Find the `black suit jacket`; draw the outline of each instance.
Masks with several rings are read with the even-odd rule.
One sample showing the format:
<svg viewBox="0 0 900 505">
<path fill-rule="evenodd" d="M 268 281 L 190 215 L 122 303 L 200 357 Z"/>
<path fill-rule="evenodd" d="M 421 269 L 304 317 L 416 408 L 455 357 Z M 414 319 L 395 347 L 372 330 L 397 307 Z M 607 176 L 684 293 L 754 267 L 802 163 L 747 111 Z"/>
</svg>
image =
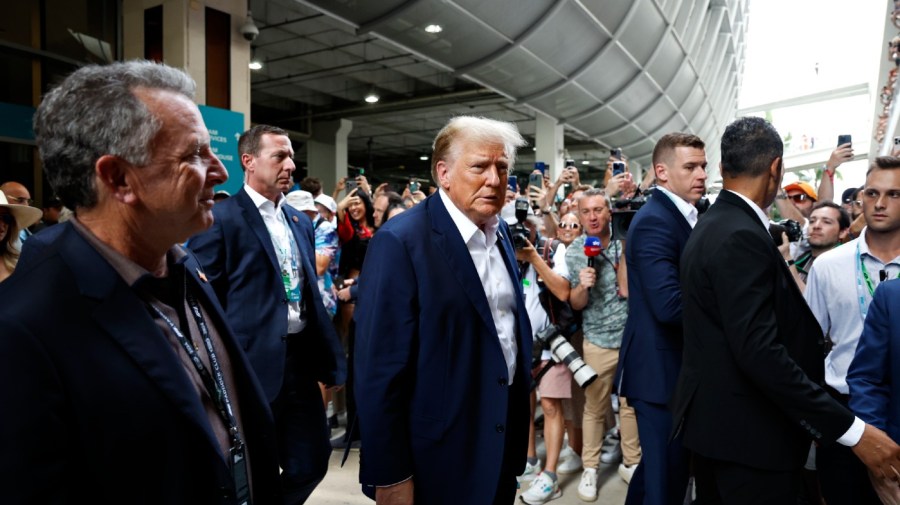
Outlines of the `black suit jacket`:
<svg viewBox="0 0 900 505">
<path fill-rule="evenodd" d="M 287 320 L 288 308 L 281 275 L 271 238 L 259 210 L 245 190 L 241 189 L 238 193 L 213 207 L 214 223 L 210 229 L 190 239 L 188 245 L 195 253 L 226 312 L 227 318 L 249 358 L 270 402 L 274 401 L 282 387 L 287 345 Z M 317 381 L 330 385 L 340 385 L 346 381 L 346 358 L 330 318 L 323 305 L 318 287 L 315 266 L 314 232 L 309 217 L 285 204 L 282 210 L 299 249 L 306 284 L 301 288 L 306 307 L 308 341 L 303 343 L 305 367 Z"/>
<path fill-rule="evenodd" d="M 178 355 L 153 320 L 143 301 L 69 222 L 47 229 L 28 263 L 0 286 L 0 404 L 0 486 L 3 503 L 71 503 L 80 499 L 99 504 L 137 503 L 156 504 L 234 504 L 229 466 L 218 451 L 218 445 L 202 405 Z M 184 264 L 195 293 L 214 323 L 230 356 L 248 448 L 257 503 L 281 503 L 273 421 L 261 389 L 226 323 L 212 290 L 195 275 L 199 266 L 189 254 Z"/>
<path fill-rule="evenodd" d="M 693 231 L 684 251 L 681 263 L 684 333 L 684 361 L 673 401 L 675 426 L 684 430 L 684 446 L 708 458 L 735 462 L 757 468 L 784 471 L 799 469 L 805 459 L 811 438 L 822 444 L 836 441 L 852 424 L 854 416 L 820 388 L 824 375 L 822 333 L 766 228 L 745 200 L 728 191 L 721 191 L 715 203 Z"/>
</svg>

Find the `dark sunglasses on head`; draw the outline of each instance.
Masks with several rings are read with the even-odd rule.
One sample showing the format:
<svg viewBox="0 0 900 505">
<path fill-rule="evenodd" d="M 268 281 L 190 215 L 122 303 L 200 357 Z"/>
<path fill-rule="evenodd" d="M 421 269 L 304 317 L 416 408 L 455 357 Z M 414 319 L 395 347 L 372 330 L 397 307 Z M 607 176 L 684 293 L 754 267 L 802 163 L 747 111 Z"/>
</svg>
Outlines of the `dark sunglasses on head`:
<svg viewBox="0 0 900 505">
<path fill-rule="evenodd" d="M 802 193 L 788 196 L 788 198 L 792 200 L 797 203 L 800 203 L 810 198 L 807 194 Z"/>
<path fill-rule="evenodd" d="M 10 226 L 14 224 L 15 222 L 15 218 L 13 215 L 9 214 L 0 214 L 0 221 L 2 221 L 6 224 Z"/>
<path fill-rule="evenodd" d="M 580 224 L 576 223 L 560 223 L 559 227 L 565 229 L 576 229 L 580 228 Z"/>
</svg>

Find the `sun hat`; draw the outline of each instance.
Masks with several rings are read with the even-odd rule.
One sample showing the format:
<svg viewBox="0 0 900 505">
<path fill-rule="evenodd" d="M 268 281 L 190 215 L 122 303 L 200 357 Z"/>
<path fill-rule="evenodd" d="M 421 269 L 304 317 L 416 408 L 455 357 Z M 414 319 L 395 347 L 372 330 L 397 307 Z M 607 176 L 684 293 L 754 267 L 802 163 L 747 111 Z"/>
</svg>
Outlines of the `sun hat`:
<svg viewBox="0 0 900 505">
<path fill-rule="evenodd" d="M 9 204 L 6 195 L 0 190 L 0 207 L 8 209 L 13 217 L 15 218 L 18 228 L 23 229 L 28 227 L 40 220 L 43 215 L 42 210 L 37 208 L 24 205 Z"/>
</svg>

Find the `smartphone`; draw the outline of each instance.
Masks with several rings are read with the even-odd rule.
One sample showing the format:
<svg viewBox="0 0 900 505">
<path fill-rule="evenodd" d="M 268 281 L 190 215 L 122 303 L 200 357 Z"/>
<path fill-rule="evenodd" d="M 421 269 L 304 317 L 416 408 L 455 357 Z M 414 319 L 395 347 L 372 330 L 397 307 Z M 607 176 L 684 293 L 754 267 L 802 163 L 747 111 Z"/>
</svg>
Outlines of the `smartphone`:
<svg viewBox="0 0 900 505">
<path fill-rule="evenodd" d="M 420 187 L 419 183 L 416 181 L 411 180 L 409 184 L 409 189 L 411 193 L 415 193 L 415 192 L 419 191 Z"/>
<path fill-rule="evenodd" d="M 347 194 L 349 195 L 352 191 L 358 187 L 358 184 L 355 178 L 348 178 L 345 183 L 345 187 L 346 193 Z"/>
<path fill-rule="evenodd" d="M 839 135 L 838 138 L 838 146 L 845 144 L 852 143 L 851 136 L 850 134 L 847 134 L 843 135 Z"/>
<path fill-rule="evenodd" d="M 613 162 L 612 167 L 612 175 L 615 176 L 619 175 L 625 172 L 625 163 L 620 161 L 616 161 L 618 162 Z"/>
<path fill-rule="evenodd" d="M 534 187 L 538 189 L 542 189 L 543 185 L 543 176 L 539 173 L 534 173 L 534 172 L 529 175 L 529 186 Z"/>
<path fill-rule="evenodd" d="M 621 161 L 622 159 L 622 152 L 621 148 L 616 148 L 618 149 L 610 150 L 610 156 L 616 159 Z"/>
<path fill-rule="evenodd" d="M 900 137 L 894 137 L 893 142 L 895 146 L 896 146 L 900 145 Z"/>
<path fill-rule="evenodd" d="M 508 176 L 508 188 L 512 191 L 517 193 L 518 191 L 517 176 L 513 175 L 509 175 L 511 176 Z"/>
<path fill-rule="evenodd" d="M 567 159 L 565 162 L 565 167 L 575 167 L 575 160 L 573 159 Z"/>
</svg>

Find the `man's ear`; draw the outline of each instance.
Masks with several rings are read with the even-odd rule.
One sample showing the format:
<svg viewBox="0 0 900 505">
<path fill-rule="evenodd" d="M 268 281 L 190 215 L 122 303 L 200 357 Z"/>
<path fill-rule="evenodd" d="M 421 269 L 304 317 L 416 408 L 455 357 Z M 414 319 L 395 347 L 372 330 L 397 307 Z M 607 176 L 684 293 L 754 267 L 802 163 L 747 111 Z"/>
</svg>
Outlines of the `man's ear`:
<svg viewBox="0 0 900 505">
<path fill-rule="evenodd" d="M 668 168 L 666 164 L 661 163 L 657 163 L 653 165 L 654 174 L 656 178 L 659 182 L 664 182 L 662 183 L 668 182 Z"/>
<path fill-rule="evenodd" d="M 249 173 L 254 166 L 253 163 L 254 159 L 253 154 L 245 153 L 240 155 L 240 161 L 243 169 L 245 173 Z"/>
<path fill-rule="evenodd" d="M 450 183 L 449 182 L 449 172 L 450 168 L 448 163 L 443 160 L 439 160 L 435 166 L 438 181 L 441 187 L 446 190 L 449 190 Z"/>
<path fill-rule="evenodd" d="M 783 171 L 782 157 L 777 157 L 770 163 L 770 174 L 772 178 L 775 182 L 778 187 L 781 187 L 781 182 L 784 174 Z"/>
<path fill-rule="evenodd" d="M 130 173 L 134 168 L 131 164 L 118 156 L 108 155 L 103 155 L 95 162 L 95 172 L 98 184 L 98 189 L 102 195 L 104 193 L 114 199 L 122 203 L 129 204 L 133 203 L 136 199 L 133 186 L 134 180 Z"/>
<path fill-rule="evenodd" d="M 840 230 L 839 233 L 838 240 L 839 238 L 839 243 L 844 243 L 848 241 L 850 229 L 846 228 L 847 229 Z"/>
</svg>

